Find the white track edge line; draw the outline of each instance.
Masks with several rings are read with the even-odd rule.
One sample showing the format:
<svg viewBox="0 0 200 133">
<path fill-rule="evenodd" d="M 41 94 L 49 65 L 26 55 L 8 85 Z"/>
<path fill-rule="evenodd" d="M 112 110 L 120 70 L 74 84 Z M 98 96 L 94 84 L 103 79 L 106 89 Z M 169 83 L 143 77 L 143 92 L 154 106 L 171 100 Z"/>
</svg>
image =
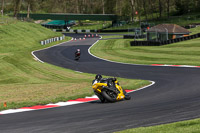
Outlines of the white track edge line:
<svg viewBox="0 0 200 133">
<path fill-rule="evenodd" d="M 155 83 L 155 81 L 149 81 L 152 83 L 148 85 L 138 89 L 133 92 L 136 92 L 142 90 L 149 87 L 154 85 Z"/>
<path fill-rule="evenodd" d="M 31 52 L 32 56 L 37 60 L 42 63 L 45 63 L 37 57 L 34 53 L 35 52 L 47 49 L 60 45 L 64 44 L 65 43 L 70 42 L 72 39 L 71 40 L 57 44 L 49 47 L 37 50 Z"/>
</svg>

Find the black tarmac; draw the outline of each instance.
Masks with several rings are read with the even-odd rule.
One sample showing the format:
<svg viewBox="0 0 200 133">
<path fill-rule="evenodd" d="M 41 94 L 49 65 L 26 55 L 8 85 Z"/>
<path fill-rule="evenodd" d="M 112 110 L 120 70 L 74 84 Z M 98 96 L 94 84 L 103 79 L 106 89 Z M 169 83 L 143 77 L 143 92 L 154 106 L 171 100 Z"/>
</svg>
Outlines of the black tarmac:
<svg viewBox="0 0 200 133">
<path fill-rule="evenodd" d="M 34 54 L 40 59 L 45 62 L 62 67 L 72 69 L 76 71 L 113 76 L 135 79 L 141 79 L 155 81 L 154 85 L 145 89 L 131 93 L 130 94 L 132 99 L 128 101 L 124 101 L 113 103 L 105 103 L 103 104 L 98 101 L 87 103 L 55 108 L 49 109 L 26 112 L 4 115 L 0 116 L 0 133 L 51 133 L 49 132 L 57 133 L 65 132 L 68 133 L 93 133 L 98 132 L 107 133 L 132 128 L 156 125 L 192 119 L 200 117 L 200 68 L 186 68 L 170 67 L 154 66 L 132 65 L 108 62 L 91 56 L 88 52 L 88 48 L 100 38 L 96 37 L 94 38 L 88 38 L 85 40 L 81 40 L 73 41 L 47 49 L 35 52 Z M 74 61 L 74 53 L 77 48 L 80 48 L 82 53 L 81 57 L 79 61 Z M 84 35 L 82 34 L 75 34 L 70 36 L 72 36 L 78 39 Z M 91 77 L 91 82 L 92 80 L 94 77 Z"/>
</svg>

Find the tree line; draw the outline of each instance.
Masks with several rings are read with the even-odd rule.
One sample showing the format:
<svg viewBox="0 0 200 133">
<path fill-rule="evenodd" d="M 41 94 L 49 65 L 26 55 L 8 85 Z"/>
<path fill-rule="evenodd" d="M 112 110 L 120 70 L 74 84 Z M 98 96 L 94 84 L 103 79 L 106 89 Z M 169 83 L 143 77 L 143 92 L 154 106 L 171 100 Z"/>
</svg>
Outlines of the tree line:
<svg viewBox="0 0 200 133">
<path fill-rule="evenodd" d="M 158 19 L 164 17 L 162 16 L 169 17 L 172 15 L 180 15 L 193 12 L 200 12 L 200 0 L 1 0 L 1 11 L 2 15 L 5 13 L 14 14 L 12 15 L 16 17 L 18 13 L 19 13 L 23 12 L 28 13 L 27 17 L 29 17 L 29 12 L 30 13 L 67 13 L 90 14 L 116 14 L 126 19 L 134 21 L 134 18 L 144 16 L 146 20 L 147 19 L 158 18 Z"/>
</svg>

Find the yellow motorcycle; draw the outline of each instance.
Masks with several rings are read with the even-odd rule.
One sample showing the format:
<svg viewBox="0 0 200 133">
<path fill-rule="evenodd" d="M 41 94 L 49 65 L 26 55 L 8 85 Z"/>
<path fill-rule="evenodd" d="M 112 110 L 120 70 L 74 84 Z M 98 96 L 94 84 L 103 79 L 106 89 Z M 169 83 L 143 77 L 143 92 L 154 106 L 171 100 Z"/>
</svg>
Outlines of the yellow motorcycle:
<svg viewBox="0 0 200 133">
<path fill-rule="evenodd" d="M 98 82 L 93 84 L 92 88 L 93 88 L 95 94 L 98 96 L 102 103 L 107 102 L 105 101 L 110 102 L 114 102 L 122 100 L 129 100 L 132 98 L 127 94 L 126 93 L 119 84 L 119 83 L 116 78 L 108 78 L 106 79 L 102 79 Z"/>
</svg>

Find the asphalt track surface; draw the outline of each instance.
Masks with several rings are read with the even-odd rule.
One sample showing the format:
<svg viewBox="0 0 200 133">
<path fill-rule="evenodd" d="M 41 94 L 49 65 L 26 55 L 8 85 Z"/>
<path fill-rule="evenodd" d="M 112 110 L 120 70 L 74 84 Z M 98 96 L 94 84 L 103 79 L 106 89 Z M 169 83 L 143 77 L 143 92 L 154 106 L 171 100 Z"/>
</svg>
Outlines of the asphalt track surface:
<svg viewBox="0 0 200 133">
<path fill-rule="evenodd" d="M 99 38 L 92 38 L 82 41 L 70 42 L 41 51 L 35 52 L 36 56 L 43 61 L 48 63 L 82 72 L 93 73 L 98 73 L 113 76 L 118 76 L 126 78 L 151 80 L 157 82 L 152 86 L 136 92 L 131 93 L 132 99 L 128 101 L 123 101 L 115 103 L 107 103 L 103 104 L 97 101 L 69 106 L 48 109 L 4 115 L 0 116 L 0 133 L 44 133 L 55 132 L 62 133 L 60 132 L 75 133 L 90 133 L 99 132 L 108 133 L 121 130 L 145 126 L 149 126 L 186 120 L 200 117 L 200 68 L 184 68 L 170 67 L 154 66 L 132 65 L 122 64 L 109 62 L 98 59 L 88 54 L 88 48 Z M 74 61 L 74 52 L 77 48 L 81 49 L 82 53 L 80 61 Z"/>
</svg>

